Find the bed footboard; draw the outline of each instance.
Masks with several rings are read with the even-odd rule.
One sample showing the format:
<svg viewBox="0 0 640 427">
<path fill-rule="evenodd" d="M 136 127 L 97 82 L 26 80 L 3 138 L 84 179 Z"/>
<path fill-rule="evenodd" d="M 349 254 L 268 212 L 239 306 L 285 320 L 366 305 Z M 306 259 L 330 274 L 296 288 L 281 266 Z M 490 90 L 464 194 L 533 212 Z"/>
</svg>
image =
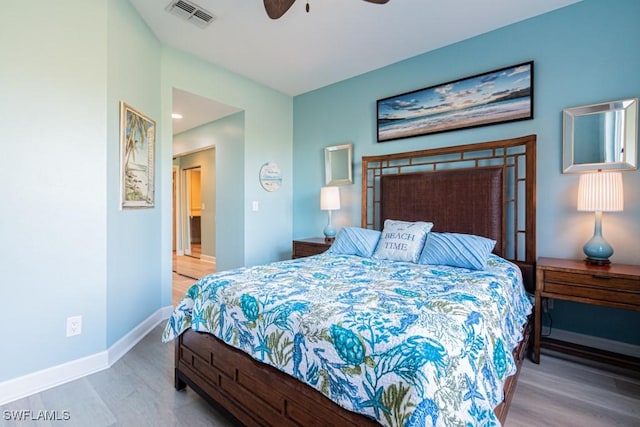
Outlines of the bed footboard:
<svg viewBox="0 0 640 427">
<path fill-rule="evenodd" d="M 177 338 L 176 350 L 175 385 L 178 390 L 185 384 L 189 385 L 205 399 L 228 412 L 246 426 L 288 426 L 343 425 L 372 426 L 378 425 L 373 419 L 343 409 L 314 389 L 268 365 L 256 361 L 241 351 L 227 345 L 212 335 L 195 332 L 190 329 Z"/>
<path fill-rule="evenodd" d="M 189 329 L 176 340 L 175 365 L 175 388 L 179 390 L 190 387 L 210 403 L 231 415 L 246 426 L 305 426 L 334 425 L 375 426 L 380 424 L 365 416 L 351 412 L 339 406 L 314 389 L 270 366 L 256 361 L 245 353 L 225 344 L 213 335 L 196 332 Z M 499 420 L 504 423 L 515 388 L 521 365 L 526 354 L 529 337 L 529 322 L 524 327 L 524 338 L 513 352 L 518 371 L 505 382 L 505 399 L 494 411 Z"/>
</svg>

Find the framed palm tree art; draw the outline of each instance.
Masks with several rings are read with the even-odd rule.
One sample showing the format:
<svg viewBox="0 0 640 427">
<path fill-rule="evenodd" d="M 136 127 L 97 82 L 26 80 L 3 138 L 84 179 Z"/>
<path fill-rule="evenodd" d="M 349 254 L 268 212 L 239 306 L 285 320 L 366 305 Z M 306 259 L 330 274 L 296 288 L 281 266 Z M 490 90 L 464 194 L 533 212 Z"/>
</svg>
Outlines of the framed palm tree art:
<svg viewBox="0 0 640 427">
<path fill-rule="evenodd" d="M 120 172 L 121 188 L 121 209 L 136 208 L 147 208 L 154 207 L 154 160 L 156 121 L 122 101 L 120 101 L 120 150 L 121 168 Z"/>
</svg>

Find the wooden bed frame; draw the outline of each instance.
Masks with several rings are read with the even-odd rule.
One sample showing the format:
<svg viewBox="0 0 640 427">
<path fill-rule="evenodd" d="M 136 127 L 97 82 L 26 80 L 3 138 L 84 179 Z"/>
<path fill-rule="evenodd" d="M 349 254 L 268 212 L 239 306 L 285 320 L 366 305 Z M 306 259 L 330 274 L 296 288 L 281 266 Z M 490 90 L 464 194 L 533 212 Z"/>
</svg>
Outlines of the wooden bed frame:
<svg viewBox="0 0 640 427">
<path fill-rule="evenodd" d="M 496 253 L 517 263 L 522 270 L 526 288 L 530 291 L 534 290 L 535 254 L 535 198 L 536 136 L 532 135 L 514 139 L 397 154 L 362 157 L 362 227 L 380 229 L 387 214 L 404 216 L 393 218 L 411 220 L 436 218 L 434 229 L 481 234 L 497 239 Z M 334 425 L 375 426 L 378 422 L 342 408 L 314 389 L 270 366 L 256 361 L 249 355 L 226 344 L 212 335 L 196 332 L 190 329 L 176 339 L 175 356 L 175 389 L 180 390 L 189 386 L 208 401 L 231 415 L 246 426 L 317 426 Z M 498 211 L 499 218 L 482 218 L 482 213 L 456 215 L 451 213 L 460 210 L 482 208 L 482 189 L 476 189 L 478 203 L 459 203 L 461 195 L 468 196 L 465 181 L 457 181 L 460 173 L 446 173 L 447 197 L 441 200 L 435 192 L 425 198 L 423 194 L 441 176 L 430 172 L 462 170 L 462 175 L 489 168 L 500 176 L 500 191 L 491 208 Z M 404 200 L 402 210 L 386 209 L 385 199 L 397 204 L 393 189 L 393 179 L 382 179 L 388 175 L 406 175 L 422 174 L 430 183 L 421 186 L 418 195 L 408 201 L 409 205 L 423 205 L 417 218 Z M 500 421 L 504 423 L 527 347 L 529 336 L 529 321 L 524 326 L 523 339 L 514 351 L 518 372 L 506 380 L 504 387 L 504 400 L 494 411 Z M 430 205 L 445 205 L 449 208 L 432 211 Z M 457 191 L 452 187 L 463 185 Z M 430 203 L 418 202 L 427 199 Z"/>
</svg>

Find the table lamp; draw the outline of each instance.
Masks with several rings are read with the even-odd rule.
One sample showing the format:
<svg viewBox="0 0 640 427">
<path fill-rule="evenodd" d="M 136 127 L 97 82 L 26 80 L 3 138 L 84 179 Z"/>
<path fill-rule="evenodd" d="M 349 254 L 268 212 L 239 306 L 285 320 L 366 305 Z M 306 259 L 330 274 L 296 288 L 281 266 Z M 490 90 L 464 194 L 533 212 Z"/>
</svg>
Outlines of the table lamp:
<svg viewBox="0 0 640 427">
<path fill-rule="evenodd" d="M 335 210 L 340 209 L 340 199 L 339 188 L 334 186 L 321 187 L 320 209 L 328 211 L 328 223 L 324 229 L 325 241 L 333 241 L 336 234 L 336 229 L 332 225 L 332 211 Z"/>
<path fill-rule="evenodd" d="M 623 190 L 622 177 L 620 172 L 605 172 L 599 171 L 596 173 L 590 173 L 582 174 L 579 179 L 577 209 L 579 211 L 584 211 L 595 212 L 595 225 L 593 237 L 584 245 L 583 250 L 587 257 L 585 260 L 588 264 L 601 265 L 606 265 L 610 264 L 609 258 L 613 253 L 613 248 L 606 242 L 602 236 L 602 212 L 623 211 Z"/>
</svg>

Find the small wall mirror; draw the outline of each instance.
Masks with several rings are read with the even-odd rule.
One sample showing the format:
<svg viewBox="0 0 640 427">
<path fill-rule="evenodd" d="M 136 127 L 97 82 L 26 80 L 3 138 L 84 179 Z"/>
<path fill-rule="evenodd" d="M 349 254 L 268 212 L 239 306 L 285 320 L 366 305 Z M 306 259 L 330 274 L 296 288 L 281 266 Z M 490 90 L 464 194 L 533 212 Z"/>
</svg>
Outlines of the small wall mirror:
<svg viewBox="0 0 640 427">
<path fill-rule="evenodd" d="M 637 169 L 637 156 L 638 98 L 563 109 L 563 173 L 569 173 L 601 170 L 622 170 Z"/>
<path fill-rule="evenodd" d="M 327 186 L 332 185 L 334 186 L 352 184 L 353 182 L 352 171 L 352 156 L 353 144 L 349 143 L 340 145 L 327 147 L 324 149 L 325 159 L 325 183 Z"/>
</svg>

